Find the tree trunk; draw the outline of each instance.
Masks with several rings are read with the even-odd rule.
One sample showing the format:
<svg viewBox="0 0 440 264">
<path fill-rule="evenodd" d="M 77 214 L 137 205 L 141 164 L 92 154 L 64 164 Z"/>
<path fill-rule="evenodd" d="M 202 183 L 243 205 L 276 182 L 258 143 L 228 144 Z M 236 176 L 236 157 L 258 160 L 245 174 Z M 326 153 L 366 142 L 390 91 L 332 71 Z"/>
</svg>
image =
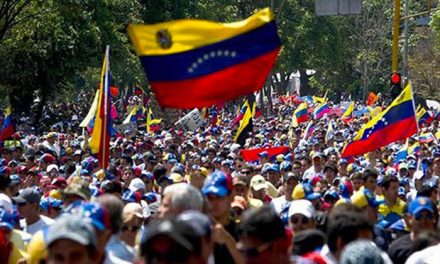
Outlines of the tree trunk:
<svg viewBox="0 0 440 264">
<path fill-rule="evenodd" d="M 299 70 L 300 76 L 300 92 L 299 94 L 300 96 L 309 95 L 311 94 L 311 89 L 309 83 L 309 78 L 306 73 L 306 69 L 301 69 Z"/>
</svg>

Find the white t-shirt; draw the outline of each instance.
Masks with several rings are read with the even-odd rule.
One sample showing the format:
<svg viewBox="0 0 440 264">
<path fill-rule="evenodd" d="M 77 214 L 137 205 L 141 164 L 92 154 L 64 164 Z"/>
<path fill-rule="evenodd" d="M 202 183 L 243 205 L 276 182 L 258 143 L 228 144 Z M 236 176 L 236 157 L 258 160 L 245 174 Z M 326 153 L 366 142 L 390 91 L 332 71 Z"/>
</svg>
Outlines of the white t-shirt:
<svg viewBox="0 0 440 264">
<path fill-rule="evenodd" d="M 325 176 L 322 170 L 318 172 L 315 172 L 315 169 L 313 165 L 305 171 L 303 175 L 303 180 L 309 180 L 316 176 L 321 177 L 319 178 L 324 178 Z"/>
<path fill-rule="evenodd" d="M 426 248 L 424 250 L 418 251 L 414 253 L 409 257 L 405 263 L 408 264 L 436 264 L 440 263 L 440 244 L 437 244 L 437 245 Z"/>
<path fill-rule="evenodd" d="M 271 200 L 270 205 L 276 212 L 279 216 L 281 212 L 285 207 L 290 207 L 290 205 L 291 201 L 287 201 L 284 195 L 279 197 L 278 197 Z M 288 209 L 287 210 L 288 212 Z"/>
<path fill-rule="evenodd" d="M 48 217 L 41 215 L 40 214 L 40 219 L 36 222 L 28 226 L 26 225 L 26 221 L 25 219 L 21 219 L 20 221 L 20 225 L 24 231 L 32 235 L 33 235 L 40 230 L 42 230 L 51 225 L 54 221 L 54 220 Z"/>
</svg>

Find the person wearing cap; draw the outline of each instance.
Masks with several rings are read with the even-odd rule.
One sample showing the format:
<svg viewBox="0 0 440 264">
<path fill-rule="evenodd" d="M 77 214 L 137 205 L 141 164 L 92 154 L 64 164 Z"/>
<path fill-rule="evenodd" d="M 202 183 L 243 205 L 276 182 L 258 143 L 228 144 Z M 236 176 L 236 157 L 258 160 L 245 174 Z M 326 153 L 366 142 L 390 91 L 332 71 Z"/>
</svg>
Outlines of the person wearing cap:
<svg viewBox="0 0 440 264">
<path fill-rule="evenodd" d="M 347 159 L 341 158 L 338 162 L 338 168 L 337 166 L 338 172 L 338 176 L 340 177 L 349 176 L 348 172 L 347 171 L 348 163 Z"/>
<path fill-rule="evenodd" d="M 123 170 L 122 180 L 123 184 L 123 189 L 128 188 L 130 183 L 135 176 L 134 174 L 133 167 L 129 166 L 125 166 Z"/>
<path fill-rule="evenodd" d="M 334 163 L 330 161 L 331 162 L 327 162 L 324 166 L 323 172 L 325 176 L 324 179 L 329 183 L 327 184 L 331 185 L 336 177 L 337 177 L 338 173 L 337 167 Z"/>
<path fill-rule="evenodd" d="M 431 230 L 435 230 L 438 216 L 438 214 L 434 208 L 435 205 L 432 202 L 428 197 L 418 197 L 408 205 L 409 220 L 409 224 L 411 228 L 410 234 L 407 234 L 400 237 L 391 244 L 388 252 L 390 257 L 394 263 L 404 263 L 409 257 L 411 255 L 414 243 L 413 243 L 420 233 Z"/>
<path fill-rule="evenodd" d="M 137 234 L 141 231 L 142 226 L 144 219 L 144 214 L 143 209 L 141 205 L 137 203 L 129 203 L 124 206 L 122 217 L 123 220 L 122 225 L 121 232 L 119 236 L 121 240 L 127 244 L 134 253 L 135 251 L 135 242 Z M 149 217 L 149 211 L 145 211 L 145 217 Z M 134 254 L 137 255 L 137 253 Z"/>
<path fill-rule="evenodd" d="M 74 206 L 82 201 L 89 201 L 90 199 L 90 191 L 88 187 L 87 188 L 86 183 L 81 180 L 81 181 L 77 183 L 75 182 L 71 183 L 66 187 L 62 193 L 62 198 L 64 206 L 67 211 L 69 207 Z"/>
<path fill-rule="evenodd" d="M 260 165 L 264 166 L 268 161 L 269 163 L 269 155 L 267 151 L 264 151 L 258 154 L 259 158 L 259 161 Z"/>
<path fill-rule="evenodd" d="M 239 196 L 244 198 L 249 208 L 257 208 L 263 206 L 263 202 L 261 200 L 253 198 L 249 193 L 249 180 L 247 176 L 240 175 L 233 177 L 233 185 L 232 196 L 234 197 Z"/>
<path fill-rule="evenodd" d="M 293 200 L 297 200 L 306 199 L 312 202 L 315 208 L 319 208 L 320 206 L 320 197 L 321 197 L 320 193 L 314 192 L 312 185 L 308 183 L 301 183 L 297 185 L 296 185 L 292 193 L 292 198 Z"/>
<path fill-rule="evenodd" d="M 382 200 L 378 200 L 374 194 L 369 189 L 365 189 L 365 188 L 355 193 L 354 193 L 351 199 L 352 204 L 363 211 L 366 217 L 373 223 L 377 223 L 378 219 L 378 207 L 385 202 Z M 375 224 L 373 228 L 374 241 L 378 247 L 387 252 L 389 245 L 390 239 L 391 239 L 383 227 L 377 224 Z"/>
<path fill-rule="evenodd" d="M 319 152 L 314 152 L 312 158 L 312 165 L 310 168 L 306 169 L 303 175 L 302 179 L 305 180 L 309 180 L 314 177 L 317 176 L 321 178 L 324 178 L 325 176 L 323 172 L 323 167 L 322 165 L 323 161 L 322 154 Z"/>
<path fill-rule="evenodd" d="M 414 188 L 411 188 L 409 192 L 407 194 L 407 201 L 408 203 L 415 199 L 417 196 L 417 192 L 422 188 L 424 184 L 425 172 L 421 170 L 417 170 L 414 174 L 413 178 L 413 182 Z"/>
<path fill-rule="evenodd" d="M 238 237 L 236 220 L 231 218 L 231 204 L 233 200 L 232 191 L 232 177 L 221 171 L 215 171 L 208 176 L 202 189 L 202 192 L 206 198 L 211 211 L 210 214 L 215 222 L 213 230 L 213 235 L 215 244 L 214 249 L 214 258 L 216 263 L 243 263 L 243 257 L 236 247 L 236 242 Z"/>
<path fill-rule="evenodd" d="M 62 205 L 62 201 L 49 196 L 50 197 L 45 197 L 41 198 L 39 206 L 40 206 L 40 208 L 41 214 L 52 219 L 53 219 L 57 218 L 60 214 L 63 208 Z"/>
<path fill-rule="evenodd" d="M 202 189 L 204 182 L 209 173 L 207 169 L 205 167 L 201 167 L 197 165 L 193 165 L 190 171 L 189 178 L 189 183 L 196 188 L 200 190 Z"/>
<path fill-rule="evenodd" d="M 18 196 L 13 197 L 13 199 L 16 204 L 18 208 L 19 213 L 22 218 L 20 221 L 20 225 L 24 231 L 32 235 L 38 231 L 43 229 L 47 227 L 53 223 L 53 220 L 45 216 L 40 215 L 40 210 L 39 206 L 41 195 L 37 190 L 31 187 L 29 187 L 22 190 Z"/>
<path fill-rule="evenodd" d="M 439 176 L 433 174 L 433 163 L 431 159 L 429 158 L 423 158 L 421 162 L 421 166 L 423 170 L 425 173 L 424 184 L 437 185 L 439 185 Z"/>
<path fill-rule="evenodd" d="M 379 214 L 379 222 L 382 227 L 386 228 L 402 218 L 403 216 L 403 211 L 406 203 L 399 198 L 398 199 L 398 194 L 399 182 L 396 176 L 385 176 L 382 182 L 381 187 L 383 195 L 384 203 L 380 205 L 378 210 Z"/>
<path fill-rule="evenodd" d="M 408 164 L 406 163 L 400 163 L 398 166 L 398 176 L 400 180 L 406 178 L 408 178 L 409 174 Z"/>
<path fill-rule="evenodd" d="M 200 263 L 209 263 L 210 258 L 212 260 L 213 249 L 214 247 L 212 235 L 212 229 L 213 225 L 212 221 L 209 216 L 198 211 L 189 210 L 182 213 L 176 218 L 177 222 L 183 222 L 191 226 L 195 232 L 196 235 L 200 238 L 201 242 L 201 246 L 200 255 L 201 259 Z"/>
<path fill-rule="evenodd" d="M 310 201 L 303 199 L 293 201 L 292 202 L 289 208 L 288 215 L 289 226 L 293 231 L 294 233 L 302 231 L 316 228 L 316 223 L 315 219 L 316 215 L 316 211 L 313 205 Z"/>
<path fill-rule="evenodd" d="M 57 165 L 55 164 L 49 164 L 51 165 L 47 166 L 46 171 L 46 175 L 48 176 L 52 179 L 53 179 L 59 176 L 59 169 Z"/>
<path fill-rule="evenodd" d="M 47 260 L 47 264 L 60 263 L 96 263 L 98 255 L 97 252 L 97 243 L 96 235 L 91 224 L 82 220 L 82 217 L 67 215 L 57 219 L 53 225 L 49 228 L 46 241 L 48 253 Z"/>
<path fill-rule="evenodd" d="M 269 264 L 274 263 L 286 264 L 290 263 L 290 254 L 289 249 L 291 245 L 291 235 L 285 228 L 279 216 L 268 206 L 264 206 L 257 209 L 251 209 L 245 212 L 240 223 L 239 230 L 239 235 L 240 239 L 237 246 L 239 249 L 244 254 L 246 263 L 267 263 Z"/>
<path fill-rule="evenodd" d="M 51 132 L 46 135 L 46 139 L 43 143 L 43 146 L 47 149 L 56 154 L 56 156 L 60 157 L 60 148 L 57 142 L 56 141 L 56 134 L 55 132 Z"/>
<path fill-rule="evenodd" d="M 93 226 L 96 236 L 96 245 L 97 257 L 98 263 L 122 263 L 125 261 L 110 254 L 106 254 L 106 246 L 110 239 L 112 235 L 110 215 L 104 207 L 98 203 L 93 202 L 84 202 L 73 211 L 73 215 L 82 217 L 83 221 L 87 222 Z"/>
<path fill-rule="evenodd" d="M 289 172 L 283 176 L 283 187 L 284 195 L 278 197 L 273 199 L 270 203 L 270 205 L 280 217 L 285 225 L 289 224 L 288 223 L 288 213 L 290 206 L 291 203 L 293 199 L 292 196 L 293 191 L 297 184 L 298 184 L 300 175 L 297 173 Z"/>
<path fill-rule="evenodd" d="M 187 210 L 197 210 L 201 211 L 203 207 L 203 198 L 199 190 L 191 185 L 184 183 L 178 183 L 167 186 L 164 190 L 161 201 L 158 211 L 158 218 L 172 217 L 176 216 L 180 213 Z"/>
<path fill-rule="evenodd" d="M 279 165 L 274 163 L 269 165 L 268 165 L 263 173 L 263 175 L 272 186 L 276 189 L 281 186 L 281 176 L 279 166 Z M 276 197 L 279 195 L 273 195 Z"/>
<path fill-rule="evenodd" d="M 2 235 L 0 238 L 0 263 L 8 263 L 12 264 L 19 263 L 19 261 L 27 257 L 27 255 L 25 251 L 19 248 L 13 240 L 14 230 L 14 225 L 13 215 L 4 208 L 0 207 L 0 232 Z"/>
<path fill-rule="evenodd" d="M 250 182 L 251 197 L 255 199 L 257 199 L 263 202 L 263 203 L 267 203 L 271 200 L 267 193 L 268 186 L 267 182 L 263 176 L 261 175 L 256 175 L 254 176 L 253 176 Z"/>
<path fill-rule="evenodd" d="M 180 221 L 173 219 L 162 219 L 155 221 L 150 225 L 149 230 L 143 238 L 140 247 L 140 256 L 144 263 L 206 263 L 202 254 L 202 241 L 198 232 L 195 228 L 185 221 Z"/>
</svg>

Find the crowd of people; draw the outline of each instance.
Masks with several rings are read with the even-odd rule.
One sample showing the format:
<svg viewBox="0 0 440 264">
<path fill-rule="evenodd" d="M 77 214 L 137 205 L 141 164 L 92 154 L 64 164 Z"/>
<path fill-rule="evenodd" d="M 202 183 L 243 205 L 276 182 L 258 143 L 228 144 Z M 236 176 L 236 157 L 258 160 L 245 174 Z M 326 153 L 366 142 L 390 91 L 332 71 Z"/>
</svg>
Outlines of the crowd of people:
<svg viewBox="0 0 440 264">
<path fill-rule="evenodd" d="M 77 127 L 87 112 L 88 102 L 83 98 L 74 104 L 45 107 L 44 131 L 32 127 L 30 118 L 16 115 L 17 131 L 9 143 L 2 146 L 0 164 L 0 263 L 293 263 L 358 263 L 440 263 L 439 206 L 440 147 L 435 139 L 421 144 L 419 149 L 402 157 L 397 153 L 405 147 L 406 141 L 397 142 L 372 152 L 349 159 L 339 157 L 343 146 L 372 115 L 366 112 L 347 122 L 336 114 L 329 114 L 293 128 L 291 118 L 296 105 L 275 100 L 275 113 L 268 117 L 261 116 L 253 120 L 253 130 L 243 146 L 233 141 L 237 127 L 230 128 L 236 116 L 235 111 L 219 113 L 220 122 L 211 122 L 208 115 L 204 126 L 194 131 L 183 131 L 177 127 L 163 125 L 152 133 L 139 129 L 112 137 L 110 144 L 110 164 L 108 168 L 100 168 L 97 158 L 89 152 L 87 136 Z M 240 151 L 259 147 L 258 160 L 245 160 Z M 435 133 L 439 122 L 435 120 L 428 124 L 421 124 L 421 130 Z M 272 156 L 270 148 L 286 145 L 289 151 Z M 310 133 L 305 131 L 310 122 L 314 122 L 314 130 Z M 419 140 L 416 134 L 407 144 L 411 145 Z M 331 132 L 328 128 L 329 123 L 334 124 Z"/>
</svg>

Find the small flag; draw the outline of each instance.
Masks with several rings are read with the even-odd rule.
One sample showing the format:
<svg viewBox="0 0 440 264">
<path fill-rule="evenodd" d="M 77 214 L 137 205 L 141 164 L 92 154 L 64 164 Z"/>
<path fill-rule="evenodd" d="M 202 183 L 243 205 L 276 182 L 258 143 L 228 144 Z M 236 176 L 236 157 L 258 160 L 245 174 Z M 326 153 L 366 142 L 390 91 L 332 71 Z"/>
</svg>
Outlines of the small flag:
<svg viewBox="0 0 440 264">
<path fill-rule="evenodd" d="M 12 111 L 12 107 L 10 106 L 9 106 L 5 109 L 5 119 L 4 119 L 0 134 L 0 141 L 3 141 L 11 137 L 15 132 L 15 125 L 13 119 Z"/>
<path fill-rule="evenodd" d="M 146 127 L 147 133 L 150 133 L 156 131 L 159 127 L 157 126 L 161 123 L 162 119 L 156 119 L 153 114 L 151 107 L 148 107 L 147 119 L 146 123 Z"/>
<path fill-rule="evenodd" d="M 399 164 L 401 161 L 405 161 L 407 159 L 409 147 L 408 148 L 409 140 L 408 138 L 407 138 L 404 146 L 396 153 L 396 158 L 395 156 L 394 162 L 395 164 Z"/>
<path fill-rule="evenodd" d="M 408 138 L 417 133 L 418 129 L 415 112 L 411 85 L 409 83 L 399 96 L 392 102 L 390 106 L 381 113 L 375 117 L 362 127 L 354 138 L 352 142 L 345 146 L 341 155 L 341 157 L 348 157 L 366 153 L 396 141 Z"/>
<path fill-rule="evenodd" d="M 408 148 L 408 154 L 411 155 L 417 154 L 417 155 L 419 154 L 421 150 L 420 143 L 417 141 Z"/>
<path fill-rule="evenodd" d="M 242 119 L 240 122 L 240 125 L 234 139 L 234 141 L 242 146 L 244 145 L 246 140 L 249 136 L 249 135 L 253 130 L 253 124 L 252 119 L 255 113 L 256 105 L 254 99 L 254 95 L 252 94 L 250 95 L 249 95 L 247 100 L 245 104 L 246 104 L 246 110 Z"/>
<path fill-rule="evenodd" d="M 96 114 L 96 111 L 99 99 L 100 91 L 100 89 L 98 89 L 95 94 L 94 100 L 88 113 L 84 119 L 80 124 L 80 127 L 88 127 L 88 126 L 92 121 Z"/>
<path fill-rule="evenodd" d="M 432 133 L 430 132 L 429 132 L 419 135 L 419 142 L 422 143 L 429 143 L 436 140 L 436 139 Z"/>
<path fill-rule="evenodd" d="M 366 105 L 369 106 L 373 105 L 379 100 L 379 96 L 372 92 L 370 92 L 367 99 Z"/>
<path fill-rule="evenodd" d="M 316 107 L 313 114 L 315 119 L 319 119 L 326 114 L 330 112 L 330 109 L 327 103 L 325 102 Z"/>
<path fill-rule="evenodd" d="M 306 128 L 304 132 L 303 139 L 306 140 L 313 134 L 315 127 L 314 123 L 312 122 L 314 121 L 310 121 Z"/>
<path fill-rule="evenodd" d="M 280 50 L 280 43 L 273 14 L 267 7 L 245 20 L 240 22 L 225 24 L 209 21 L 190 19 L 179 20 L 150 25 L 138 25 L 132 24 L 128 26 L 128 33 L 147 75 L 149 81 L 160 105 L 166 107 L 186 109 L 203 107 L 215 105 L 260 90 L 263 86 L 274 64 Z"/>
<path fill-rule="evenodd" d="M 343 115 L 341 116 L 344 117 L 351 117 L 354 111 L 354 102 L 351 102 L 347 109 L 345 111 Z"/>
<path fill-rule="evenodd" d="M 133 107 L 131 111 L 124 121 L 123 120 L 123 124 L 129 124 L 131 122 L 136 122 L 137 120 L 137 113 L 140 108 L 139 106 L 134 106 L 136 107 Z"/>
</svg>

